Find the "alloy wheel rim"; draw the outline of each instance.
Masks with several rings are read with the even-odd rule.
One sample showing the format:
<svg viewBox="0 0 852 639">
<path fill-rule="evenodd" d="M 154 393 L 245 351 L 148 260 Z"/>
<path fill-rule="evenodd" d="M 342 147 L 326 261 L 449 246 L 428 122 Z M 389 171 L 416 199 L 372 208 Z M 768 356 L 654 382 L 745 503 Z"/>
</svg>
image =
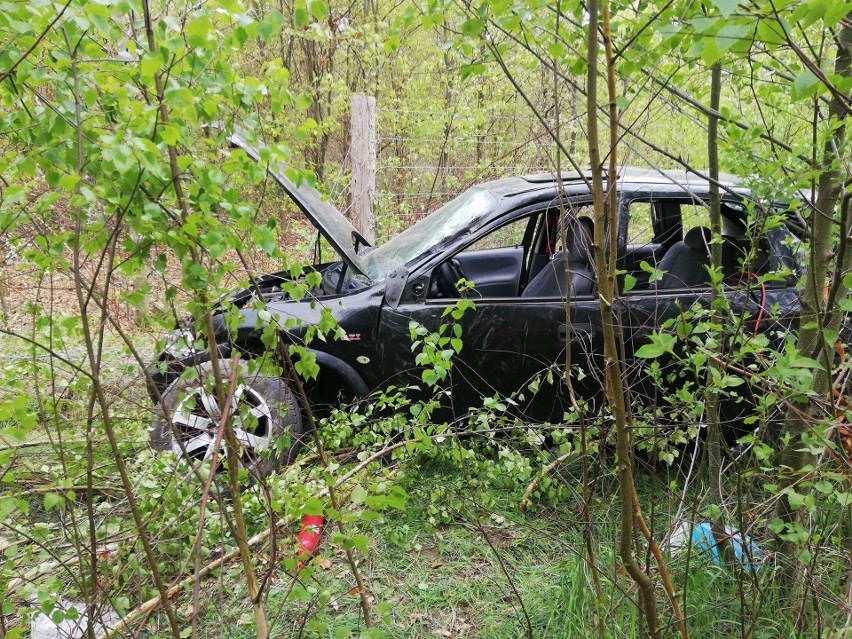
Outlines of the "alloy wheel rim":
<svg viewBox="0 0 852 639">
<path fill-rule="evenodd" d="M 193 463 L 209 461 L 213 455 L 222 412 L 217 397 L 200 386 L 191 390 L 178 404 L 172 417 L 174 429 L 172 436 L 171 449 L 177 456 L 185 456 Z M 257 461 L 260 453 L 270 447 L 272 419 L 271 412 L 265 399 L 255 390 L 241 383 L 235 390 L 229 412 L 235 436 L 242 449 L 241 460 L 244 465 L 250 465 Z M 224 438 L 220 448 L 225 449 Z"/>
</svg>

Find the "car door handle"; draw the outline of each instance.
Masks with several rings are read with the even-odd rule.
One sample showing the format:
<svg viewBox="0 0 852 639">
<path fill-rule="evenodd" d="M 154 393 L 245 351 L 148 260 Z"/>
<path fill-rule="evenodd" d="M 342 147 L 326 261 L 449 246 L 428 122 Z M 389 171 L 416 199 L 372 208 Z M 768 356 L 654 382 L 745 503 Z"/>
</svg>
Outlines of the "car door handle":
<svg viewBox="0 0 852 639">
<path fill-rule="evenodd" d="M 594 325 L 591 323 L 571 323 L 571 329 L 572 335 L 576 337 L 582 336 L 589 340 L 593 340 L 596 334 Z M 565 342 L 567 339 L 567 327 L 564 323 L 558 326 L 558 337 L 560 341 Z"/>
</svg>

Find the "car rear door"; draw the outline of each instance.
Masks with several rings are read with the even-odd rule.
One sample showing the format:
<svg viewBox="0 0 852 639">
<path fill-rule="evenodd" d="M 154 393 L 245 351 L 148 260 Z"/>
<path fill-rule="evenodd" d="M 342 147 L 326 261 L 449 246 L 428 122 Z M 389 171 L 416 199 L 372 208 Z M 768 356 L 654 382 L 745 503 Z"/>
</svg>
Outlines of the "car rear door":
<svg viewBox="0 0 852 639">
<path fill-rule="evenodd" d="M 620 278 L 622 289 L 618 304 L 624 339 L 624 346 L 629 384 L 633 393 L 654 405 L 658 404 L 660 389 L 647 375 L 645 369 L 646 360 L 637 359 L 635 354 L 643 345 L 651 343 L 653 334 L 668 320 L 677 316 L 697 303 L 710 305 L 710 290 L 705 287 L 674 289 L 658 288 L 659 280 L 650 271 L 657 268 L 660 259 L 683 235 L 681 204 L 686 198 L 685 193 L 669 194 L 650 191 L 621 198 L 619 216 L 620 265 L 634 278 L 635 288 L 624 290 L 624 279 Z M 674 363 L 661 361 L 667 371 L 673 370 Z M 640 267 L 641 258 L 637 257 L 646 254 L 645 265 Z"/>
<path fill-rule="evenodd" d="M 688 324 L 693 328 L 701 321 L 690 314 L 693 307 L 710 308 L 712 297 L 708 276 L 705 282 L 677 288 L 664 288 L 653 280 L 636 286 L 633 290 L 622 292 L 619 302 L 630 381 L 634 393 L 651 405 L 658 406 L 664 397 L 687 383 L 702 384 L 703 380 L 687 377 L 685 368 L 669 358 L 659 358 L 655 361 L 662 367 L 663 384 L 656 384 L 646 373 L 647 361 L 635 356 L 642 346 L 651 343 L 653 334 L 661 330 L 667 321 L 681 317 L 688 317 Z M 621 234 L 628 243 L 635 245 L 643 241 L 665 246 L 668 250 L 677 249 L 678 241 L 698 226 L 709 227 L 709 213 L 699 198 L 682 194 L 653 194 L 622 200 L 620 220 L 626 224 L 627 232 Z M 757 318 L 766 317 L 772 300 L 785 297 L 761 284 L 746 286 L 755 275 L 747 271 L 744 276 L 740 274 L 724 280 L 723 289 L 733 317 L 750 318 L 742 324 L 745 331 L 764 329 L 769 325 L 765 318 L 762 327 Z M 673 335 L 679 335 L 676 348 L 692 348 L 673 327 L 664 330 Z M 642 215 L 660 215 L 653 220 L 637 218 L 637 214 Z M 723 209 L 723 236 L 727 222 Z M 678 266 L 672 262 L 670 268 L 674 271 Z"/>
</svg>

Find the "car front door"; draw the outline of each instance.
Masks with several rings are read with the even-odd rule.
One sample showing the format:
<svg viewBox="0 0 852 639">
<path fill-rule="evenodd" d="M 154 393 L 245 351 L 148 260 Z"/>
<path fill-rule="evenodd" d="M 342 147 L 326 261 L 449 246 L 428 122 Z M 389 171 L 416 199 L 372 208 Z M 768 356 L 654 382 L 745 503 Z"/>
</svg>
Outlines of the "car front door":
<svg viewBox="0 0 852 639">
<path fill-rule="evenodd" d="M 455 354 L 446 387 L 452 390 L 445 402 L 456 417 L 483 403 L 483 397 L 511 397 L 516 404 L 514 412 L 536 421 L 561 420 L 567 404 L 561 377 L 567 361 L 572 365 L 572 386 L 579 397 L 594 395 L 600 386 L 600 322 L 599 303 L 591 290 L 570 297 L 568 305 L 559 291 L 538 297 L 515 293 L 504 296 L 480 295 L 475 288 L 467 298 L 474 303 L 457 319 L 445 312 L 448 306 L 466 306 L 451 296 L 437 297 L 432 274 L 441 266 L 436 263 L 435 268 L 409 281 L 397 307 L 383 306 L 379 334 L 386 356 L 388 378 L 404 368 L 410 381 L 422 385 L 422 368 L 414 365 L 415 353 L 411 351 L 410 323 L 421 325 L 431 332 L 441 331 L 442 324 L 447 325 L 442 335 L 461 338 L 461 350 Z M 550 243 L 553 237 L 546 225 L 547 206 L 514 220 L 532 220 L 534 233 L 525 233 L 527 241 L 523 263 L 518 265 L 521 287 L 537 273 L 526 273 L 524 265 L 535 262 L 532 253 L 541 253 L 549 258 L 559 254 L 560 246 Z M 588 208 L 577 205 L 572 208 L 573 214 L 588 213 Z M 457 253 L 443 259 L 459 259 Z M 552 260 L 538 268 L 546 268 L 556 260 Z M 493 233 L 505 232 L 505 226 Z"/>
</svg>

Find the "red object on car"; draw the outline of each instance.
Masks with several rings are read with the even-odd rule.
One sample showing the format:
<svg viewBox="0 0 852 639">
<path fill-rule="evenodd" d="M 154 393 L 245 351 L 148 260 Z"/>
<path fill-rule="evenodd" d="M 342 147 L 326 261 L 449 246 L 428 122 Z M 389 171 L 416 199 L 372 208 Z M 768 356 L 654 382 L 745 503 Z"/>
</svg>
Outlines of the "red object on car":
<svg viewBox="0 0 852 639">
<path fill-rule="evenodd" d="M 298 568 L 300 570 L 304 567 L 305 563 L 315 555 L 317 549 L 324 525 L 324 517 L 321 515 L 303 515 L 301 522 L 301 529 L 297 537 L 299 543 L 298 554 L 299 559 Z"/>
</svg>

